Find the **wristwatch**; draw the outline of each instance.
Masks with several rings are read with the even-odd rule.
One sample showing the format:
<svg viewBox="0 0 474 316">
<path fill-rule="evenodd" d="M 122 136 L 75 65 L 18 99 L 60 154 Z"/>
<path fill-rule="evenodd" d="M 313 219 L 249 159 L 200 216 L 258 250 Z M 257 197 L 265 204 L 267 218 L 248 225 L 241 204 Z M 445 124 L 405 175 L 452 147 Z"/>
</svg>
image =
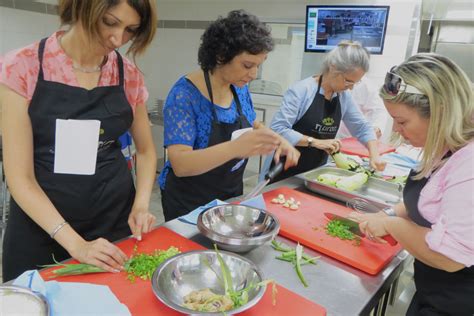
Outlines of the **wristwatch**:
<svg viewBox="0 0 474 316">
<path fill-rule="evenodd" d="M 394 209 L 395 208 L 389 207 L 385 208 L 381 211 L 385 212 L 388 216 L 396 216 L 396 213 Z"/>
<path fill-rule="evenodd" d="M 314 138 L 312 137 L 308 137 L 307 139 L 307 143 L 308 143 L 307 147 L 312 147 L 312 142 L 313 144 Z"/>
</svg>

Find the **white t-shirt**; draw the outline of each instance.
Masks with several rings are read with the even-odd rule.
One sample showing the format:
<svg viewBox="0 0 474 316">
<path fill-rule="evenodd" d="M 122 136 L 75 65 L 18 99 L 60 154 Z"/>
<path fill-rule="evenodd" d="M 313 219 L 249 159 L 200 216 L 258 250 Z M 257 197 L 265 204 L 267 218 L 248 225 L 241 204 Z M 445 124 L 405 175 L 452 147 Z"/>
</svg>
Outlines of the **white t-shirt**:
<svg viewBox="0 0 474 316">
<path fill-rule="evenodd" d="M 378 94 L 378 86 L 368 79 L 363 77 L 360 83 L 356 84 L 352 90 L 350 91 L 355 102 L 359 107 L 359 108 L 366 118 L 374 128 L 376 127 L 380 129 L 381 133 L 384 134 L 388 117 L 388 113 L 386 110 L 382 100 Z M 353 136 L 352 135 L 342 121 L 338 132 L 336 138 L 344 138 Z"/>
</svg>

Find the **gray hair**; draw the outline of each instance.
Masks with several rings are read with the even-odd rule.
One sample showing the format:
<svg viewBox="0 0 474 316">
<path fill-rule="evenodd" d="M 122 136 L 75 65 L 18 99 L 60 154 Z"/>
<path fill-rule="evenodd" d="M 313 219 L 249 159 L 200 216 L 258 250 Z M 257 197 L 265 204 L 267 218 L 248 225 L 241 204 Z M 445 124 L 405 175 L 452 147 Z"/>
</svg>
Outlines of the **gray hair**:
<svg viewBox="0 0 474 316">
<path fill-rule="evenodd" d="M 327 54 L 324 61 L 322 65 L 322 73 L 324 74 L 329 72 L 331 65 L 339 72 L 345 73 L 353 71 L 359 68 L 366 72 L 369 70 L 370 58 L 370 54 L 366 48 L 364 48 L 360 42 L 352 41 L 341 41 L 337 46 Z"/>
</svg>

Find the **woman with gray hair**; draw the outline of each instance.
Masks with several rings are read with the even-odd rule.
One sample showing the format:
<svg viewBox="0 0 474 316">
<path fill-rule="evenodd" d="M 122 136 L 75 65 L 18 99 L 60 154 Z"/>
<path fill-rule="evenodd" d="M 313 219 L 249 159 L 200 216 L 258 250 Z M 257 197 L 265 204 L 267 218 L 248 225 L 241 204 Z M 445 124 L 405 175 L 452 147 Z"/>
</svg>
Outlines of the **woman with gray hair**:
<svg viewBox="0 0 474 316">
<path fill-rule="evenodd" d="M 360 81 L 369 68 L 369 52 L 357 42 L 343 41 L 337 47 L 327 54 L 322 67 L 322 73 L 296 82 L 285 94 L 281 107 L 274 117 L 270 127 L 285 138 L 300 150 L 301 155 L 297 166 L 283 172 L 273 180 L 277 181 L 316 168 L 326 163 L 328 155 L 339 151 L 341 144 L 335 138 L 342 119 L 351 133 L 367 146 L 370 154 L 370 164 L 372 168 L 383 171 L 385 164 L 380 158 L 377 149 L 376 136 L 373 128 L 365 119 L 363 115 L 359 110 L 348 90 Z M 269 169 L 272 163 L 271 156 L 265 162 L 262 175 Z"/>
<path fill-rule="evenodd" d="M 414 281 L 417 289 L 406 315 L 474 315 L 474 198 L 473 194 L 474 182 L 474 107 L 472 90 L 469 79 L 459 67 L 448 58 L 435 54 L 416 54 L 398 66 L 393 67 L 386 75 L 385 83 L 380 94 L 389 113 L 394 119 L 393 129 L 414 146 L 423 148 L 422 159 L 419 167 L 411 172 L 403 191 L 403 203 L 396 205 L 392 211 L 369 214 L 352 213 L 351 217 L 359 221 L 361 230 L 370 238 L 383 242 L 378 237 L 389 234 L 414 256 Z"/>
</svg>

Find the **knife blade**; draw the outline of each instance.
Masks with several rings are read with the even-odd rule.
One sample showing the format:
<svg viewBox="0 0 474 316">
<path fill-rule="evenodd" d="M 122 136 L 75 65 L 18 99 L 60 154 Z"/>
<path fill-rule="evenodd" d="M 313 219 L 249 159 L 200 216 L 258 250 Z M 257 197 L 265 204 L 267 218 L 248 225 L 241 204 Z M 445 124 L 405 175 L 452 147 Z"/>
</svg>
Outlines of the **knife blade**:
<svg viewBox="0 0 474 316">
<path fill-rule="evenodd" d="M 247 200 L 254 197 L 260 193 L 267 184 L 283 171 L 285 161 L 285 157 L 281 157 L 280 161 L 269 170 L 265 176 L 264 179 L 259 182 L 242 200 Z"/>
<path fill-rule="evenodd" d="M 328 212 L 324 212 L 324 216 L 330 220 L 338 220 L 347 226 L 348 226 L 350 231 L 356 235 L 357 235 L 364 238 L 366 237 L 364 233 L 360 230 L 358 222 L 352 220 L 342 216 L 337 215 L 333 213 Z M 390 235 L 380 237 L 383 239 L 392 246 L 396 245 L 398 242 Z"/>
</svg>

